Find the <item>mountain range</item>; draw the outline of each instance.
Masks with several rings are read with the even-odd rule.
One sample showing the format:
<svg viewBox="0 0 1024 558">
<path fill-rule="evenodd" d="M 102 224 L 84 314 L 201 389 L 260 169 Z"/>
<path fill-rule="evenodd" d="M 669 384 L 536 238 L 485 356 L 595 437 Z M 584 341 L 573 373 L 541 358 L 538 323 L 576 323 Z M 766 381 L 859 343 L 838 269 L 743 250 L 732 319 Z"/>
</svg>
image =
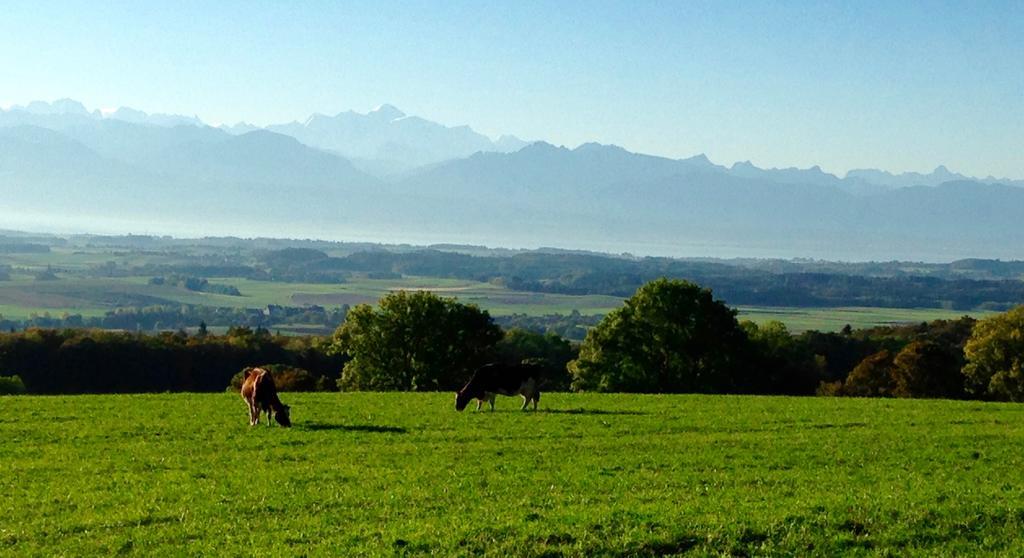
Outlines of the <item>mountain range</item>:
<svg viewBox="0 0 1024 558">
<path fill-rule="evenodd" d="M 349 111 L 332 116 L 313 114 L 304 121 L 270 125 L 263 128 L 242 122 L 231 126 L 223 125 L 218 128 L 233 136 L 263 129 L 292 137 L 309 146 L 336 153 L 375 173 L 391 175 L 424 165 L 468 156 L 479 151 L 510 152 L 520 149 L 529 143 L 509 134 L 493 140 L 465 126 L 450 127 L 418 117 L 408 115 L 392 105 L 385 104 L 365 114 Z M 207 127 L 198 117 L 166 114 L 151 114 L 125 106 L 108 112 L 90 111 L 80 102 L 70 99 L 61 99 L 51 103 L 37 101 L 0 112 L 0 126 L 29 125 L 61 130 L 76 127 L 88 127 L 104 121 L 113 121 L 160 127 L 190 126 L 203 128 Z"/>
<path fill-rule="evenodd" d="M 0 111 L 0 190 L 5 200 L 0 225 L 24 226 L 26 221 L 108 231 L 118 223 L 148 224 L 149 228 L 197 236 L 214 232 L 275 236 L 487 243 L 505 246 L 555 246 L 666 255 L 807 257 L 854 260 L 876 259 L 949 260 L 964 257 L 1024 258 L 1024 235 L 1018 223 L 1024 208 L 1024 181 L 970 178 L 940 167 L 928 174 L 854 170 L 841 178 L 818 169 L 761 169 L 747 162 L 718 166 L 702 155 L 680 160 L 633 153 L 620 147 L 590 143 L 572 149 L 505 136 L 492 140 L 466 126 L 449 127 L 407 114 L 388 104 L 366 114 L 313 115 L 306 122 L 258 127 L 247 125 L 213 128 L 194 117 L 155 114 L 124 108 L 109 112 L 89 111 L 80 103 L 67 99 Z"/>
<path fill-rule="evenodd" d="M 415 167 L 452 159 L 465 157 L 477 152 L 513 152 L 525 146 L 527 142 L 510 135 L 503 136 L 494 141 L 466 126 L 448 127 L 419 117 L 407 115 L 396 107 L 385 104 L 366 114 L 349 111 L 332 116 L 314 114 L 302 123 L 295 122 L 268 126 L 267 130 L 293 137 L 307 145 L 335 152 L 354 161 L 364 161 L 367 169 L 386 169 L 390 166 L 393 171 L 404 171 Z"/>
</svg>

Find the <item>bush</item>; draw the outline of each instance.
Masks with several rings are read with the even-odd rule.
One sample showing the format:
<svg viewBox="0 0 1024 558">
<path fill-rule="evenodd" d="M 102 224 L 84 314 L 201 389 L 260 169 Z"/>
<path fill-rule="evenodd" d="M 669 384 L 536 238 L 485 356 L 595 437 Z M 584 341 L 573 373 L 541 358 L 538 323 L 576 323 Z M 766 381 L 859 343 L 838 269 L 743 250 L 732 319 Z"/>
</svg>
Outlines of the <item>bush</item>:
<svg viewBox="0 0 1024 558">
<path fill-rule="evenodd" d="M 17 374 L 12 376 L 0 376 L 0 395 L 16 395 L 25 394 L 27 391 L 23 382 Z"/>
<path fill-rule="evenodd" d="M 815 393 L 817 396 L 834 397 L 844 395 L 843 386 L 843 382 L 840 380 L 831 382 L 821 381 Z"/>
<path fill-rule="evenodd" d="M 329 385 L 329 382 L 325 382 L 303 369 L 281 364 L 270 364 L 257 367 L 262 368 L 271 373 L 276 389 L 281 392 L 301 392 L 322 391 L 323 385 Z M 226 391 L 240 391 L 247 371 L 253 367 L 247 367 L 233 376 Z"/>
</svg>

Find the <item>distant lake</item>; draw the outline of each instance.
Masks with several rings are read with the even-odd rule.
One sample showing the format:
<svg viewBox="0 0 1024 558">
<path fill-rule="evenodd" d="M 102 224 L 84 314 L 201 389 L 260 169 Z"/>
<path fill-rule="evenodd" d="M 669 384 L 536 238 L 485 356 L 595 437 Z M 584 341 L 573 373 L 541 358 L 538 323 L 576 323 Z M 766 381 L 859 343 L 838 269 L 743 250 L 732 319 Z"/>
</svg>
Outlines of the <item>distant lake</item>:
<svg viewBox="0 0 1024 558">
<path fill-rule="evenodd" d="M 516 234 L 500 235 L 492 233 L 405 230 L 399 227 L 337 223 L 326 224 L 306 222 L 283 223 L 260 220 L 258 216 L 238 222 L 227 222 L 219 220 L 191 223 L 127 217 L 114 218 L 83 215 L 61 215 L 24 212 L 7 212 L 0 210 L 0 229 L 63 234 L 108 234 L 167 235 L 185 238 L 216 236 L 311 239 L 348 242 L 363 242 L 420 246 L 439 244 L 481 245 L 493 248 L 532 249 L 543 247 L 641 256 L 658 256 L 688 258 L 709 258 L 816 259 L 834 261 L 915 261 L 939 263 L 966 258 L 1023 259 L 1024 255 L 1017 246 L 1000 246 L 988 253 L 977 253 L 954 245 L 905 238 L 895 239 L 863 239 L 859 242 L 836 242 L 809 233 L 807 241 L 779 243 L 769 240 L 759 241 L 677 237 L 669 240 L 552 237 L 541 234 Z"/>
</svg>

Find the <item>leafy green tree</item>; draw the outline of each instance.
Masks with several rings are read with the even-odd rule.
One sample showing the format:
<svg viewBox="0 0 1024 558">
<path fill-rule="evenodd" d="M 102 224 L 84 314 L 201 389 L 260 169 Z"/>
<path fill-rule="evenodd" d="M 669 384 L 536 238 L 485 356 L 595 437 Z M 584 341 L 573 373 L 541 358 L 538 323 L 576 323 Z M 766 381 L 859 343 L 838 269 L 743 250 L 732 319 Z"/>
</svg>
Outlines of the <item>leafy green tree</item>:
<svg viewBox="0 0 1024 558">
<path fill-rule="evenodd" d="M 967 363 L 963 370 L 970 392 L 977 395 L 1014 401 L 1024 401 L 1024 304 L 1002 314 L 981 320 L 975 324 L 973 332 L 964 349 Z"/>
<path fill-rule="evenodd" d="M 892 372 L 894 355 L 888 350 L 882 350 L 863 359 L 850 373 L 843 384 L 842 393 L 846 395 L 860 397 L 891 397 L 895 388 Z"/>
<path fill-rule="evenodd" d="M 899 352 L 894 359 L 891 370 L 893 383 L 893 395 L 900 397 L 931 398 L 958 398 L 964 395 L 964 378 L 961 372 L 962 360 L 958 349 L 941 345 L 932 341 L 914 341 Z"/>
<path fill-rule="evenodd" d="M 336 353 L 345 353 L 351 358 L 345 365 L 338 383 L 340 388 L 345 390 L 414 391 L 455 389 L 467 380 L 472 370 L 484 362 L 502 336 L 502 331 L 493 322 L 488 313 L 473 305 L 462 304 L 453 298 L 443 298 L 428 292 L 409 292 L 401 291 L 384 296 L 376 306 L 358 305 L 350 311 L 345 322 L 334 334 L 331 350 Z"/>
<path fill-rule="evenodd" d="M 575 390 L 635 392 L 718 392 L 741 391 L 745 382 L 742 363 L 746 345 L 746 337 L 737 322 L 734 311 L 721 302 L 713 299 L 711 291 L 690 282 L 662 278 L 644 285 L 618 309 L 608 314 L 597 326 L 590 330 L 580 349 L 580 357 L 569 364 Z"/>
</svg>

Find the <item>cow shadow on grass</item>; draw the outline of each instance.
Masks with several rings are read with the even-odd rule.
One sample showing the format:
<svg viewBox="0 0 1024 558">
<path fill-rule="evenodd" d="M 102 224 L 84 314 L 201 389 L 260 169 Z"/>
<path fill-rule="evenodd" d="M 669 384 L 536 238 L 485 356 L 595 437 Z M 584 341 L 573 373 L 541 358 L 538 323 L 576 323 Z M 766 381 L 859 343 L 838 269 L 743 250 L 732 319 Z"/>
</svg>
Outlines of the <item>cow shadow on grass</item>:
<svg viewBox="0 0 1024 558">
<path fill-rule="evenodd" d="M 535 413 L 544 414 L 585 415 L 645 415 L 649 413 L 641 411 L 629 410 L 614 410 L 592 409 L 577 408 L 573 409 L 559 409 L 541 408 L 535 411 L 529 409 L 525 410 L 519 409 L 501 409 L 489 410 L 485 408 L 473 413 L 488 414 L 498 413 L 531 414 Z"/>
<path fill-rule="evenodd" d="M 408 432 L 406 428 L 382 425 L 362 424 L 347 424 L 314 422 L 310 422 L 295 426 L 299 429 L 313 431 L 342 431 L 355 432 L 378 433 L 404 434 Z"/>
<path fill-rule="evenodd" d="M 555 414 L 582 415 L 644 415 L 648 413 L 634 410 L 614 410 L 592 409 L 576 408 L 574 409 L 540 409 L 536 412 Z"/>
</svg>

